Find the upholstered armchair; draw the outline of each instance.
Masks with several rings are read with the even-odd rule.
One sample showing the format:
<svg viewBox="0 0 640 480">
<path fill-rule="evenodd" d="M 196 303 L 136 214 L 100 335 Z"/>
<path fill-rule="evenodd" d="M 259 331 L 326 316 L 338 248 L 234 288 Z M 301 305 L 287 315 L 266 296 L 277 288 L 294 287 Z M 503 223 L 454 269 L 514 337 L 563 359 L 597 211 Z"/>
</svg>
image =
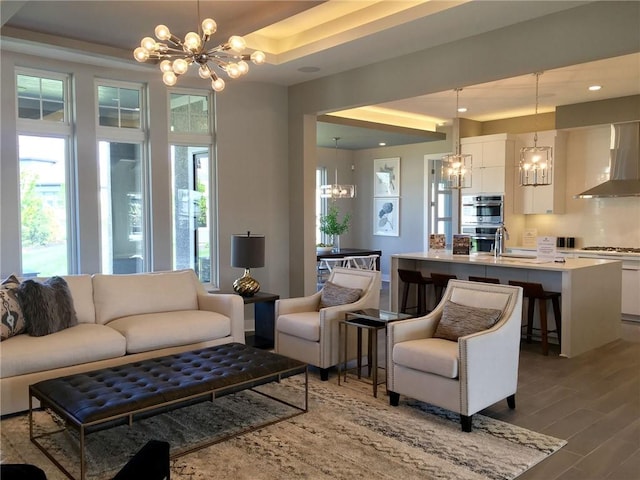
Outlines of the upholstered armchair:
<svg viewBox="0 0 640 480">
<path fill-rule="evenodd" d="M 462 430 L 468 432 L 472 430 L 472 415 L 480 410 L 506 398 L 510 408 L 515 408 L 515 395 L 517 388 L 520 336 L 522 316 L 522 289 L 518 287 L 454 280 L 450 280 L 441 301 L 432 312 L 423 317 L 390 323 L 388 327 L 387 348 L 387 383 L 391 405 L 398 406 L 400 394 L 441 407 L 460 414 Z"/>
<path fill-rule="evenodd" d="M 339 321 L 344 320 L 346 312 L 367 308 L 379 308 L 381 280 L 379 271 L 335 267 L 321 290 L 311 296 L 277 300 L 275 307 L 275 352 L 302 361 L 320 368 L 322 380 L 328 380 L 328 369 L 339 363 Z"/>
</svg>

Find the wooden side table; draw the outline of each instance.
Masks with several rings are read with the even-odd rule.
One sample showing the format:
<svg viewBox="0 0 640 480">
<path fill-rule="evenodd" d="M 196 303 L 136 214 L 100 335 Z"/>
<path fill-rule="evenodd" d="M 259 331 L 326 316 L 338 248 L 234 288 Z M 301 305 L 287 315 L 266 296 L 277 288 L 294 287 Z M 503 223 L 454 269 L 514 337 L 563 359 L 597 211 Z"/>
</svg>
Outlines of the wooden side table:
<svg viewBox="0 0 640 480">
<path fill-rule="evenodd" d="M 242 297 L 245 305 L 254 304 L 254 312 L 255 332 L 252 346 L 263 349 L 270 349 L 274 347 L 275 311 L 275 302 L 279 299 L 279 295 L 260 291 L 250 297 Z"/>
<path fill-rule="evenodd" d="M 246 341 L 247 345 L 263 349 L 272 349 L 274 345 L 275 319 L 275 303 L 280 297 L 276 294 L 259 291 L 251 297 L 242 297 L 245 305 L 254 304 L 254 319 L 255 327 L 254 336 Z M 238 294 L 234 291 L 228 291 L 218 292 L 212 291 L 209 293 L 225 293 Z"/>
</svg>

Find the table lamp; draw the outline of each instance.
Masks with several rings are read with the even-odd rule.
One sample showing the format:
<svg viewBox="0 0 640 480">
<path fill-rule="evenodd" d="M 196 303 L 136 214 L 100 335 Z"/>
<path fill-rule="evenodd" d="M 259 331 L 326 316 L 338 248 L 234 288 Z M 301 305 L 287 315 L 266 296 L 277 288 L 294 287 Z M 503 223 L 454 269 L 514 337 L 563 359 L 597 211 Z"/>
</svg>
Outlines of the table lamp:
<svg viewBox="0 0 640 480">
<path fill-rule="evenodd" d="M 250 268 L 264 267 L 265 249 L 265 239 L 264 235 L 253 235 L 248 231 L 246 235 L 232 235 L 231 252 L 231 267 L 244 268 L 244 275 L 233 282 L 233 290 L 240 295 L 248 297 L 252 296 L 260 290 L 260 285 L 258 281 L 251 277 Z"/>
</svg>

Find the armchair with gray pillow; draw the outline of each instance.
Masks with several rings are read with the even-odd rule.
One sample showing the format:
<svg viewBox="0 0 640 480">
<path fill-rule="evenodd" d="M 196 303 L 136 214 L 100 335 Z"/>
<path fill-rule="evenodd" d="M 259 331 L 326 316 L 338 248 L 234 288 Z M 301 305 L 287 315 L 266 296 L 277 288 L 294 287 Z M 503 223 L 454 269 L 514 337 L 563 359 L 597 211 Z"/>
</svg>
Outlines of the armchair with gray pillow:
<svg viewBox="0 0 640 480">
<path fill-rule="evenodd" d="M 388 324 L 387 351 L 387 383 L 391 405 L 397 406 L 401 394 L 460 414 L 462 431 L 471 431 L 473 414 L 505 398 L 510 408 L 515 408 L 515 395 L 517 388 L 520 336 L 522 316 L 522 289 L 518 287 L 454 280 L 450 280 L 442 300 L 431 313 L 422 317 L 395 322 Z"/>
<path fill-rule="evenodd" d="M 345 318 L 345 313 L 366 308 L 379 308 L 381 280 L 379 271 L 354 269 L 335 267 L 329 278 L 320 291 L 310 296 L 277 300 L 275 308 L 275 352 L 320 368 L 321 380 L 328 380 L 328 369 L 338 364 L 339 358 L 339 322 Z"/>
</svg>

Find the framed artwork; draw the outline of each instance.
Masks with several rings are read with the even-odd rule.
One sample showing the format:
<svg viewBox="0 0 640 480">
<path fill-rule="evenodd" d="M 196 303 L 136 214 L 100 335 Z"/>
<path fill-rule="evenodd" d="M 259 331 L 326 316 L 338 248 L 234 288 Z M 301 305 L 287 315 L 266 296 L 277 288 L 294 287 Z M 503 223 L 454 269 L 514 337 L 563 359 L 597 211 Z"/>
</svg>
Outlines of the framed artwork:
<svg viewBox="0 0 640 480">
<path fill-rule="evenodd" d="M 373 221 L 373 234 L 380 236 L 399 236 L 399 220 L 400 216 L 399 209 L 399 198 L 396 197 L 392 198 L 374 198 Z"/>
<path fill-rule="evenodd" d="M 400 196 L 400 157 L 393 157 L 395 158 L 374 159 L 374 197 L 396 197 Z"/>
</svg>

